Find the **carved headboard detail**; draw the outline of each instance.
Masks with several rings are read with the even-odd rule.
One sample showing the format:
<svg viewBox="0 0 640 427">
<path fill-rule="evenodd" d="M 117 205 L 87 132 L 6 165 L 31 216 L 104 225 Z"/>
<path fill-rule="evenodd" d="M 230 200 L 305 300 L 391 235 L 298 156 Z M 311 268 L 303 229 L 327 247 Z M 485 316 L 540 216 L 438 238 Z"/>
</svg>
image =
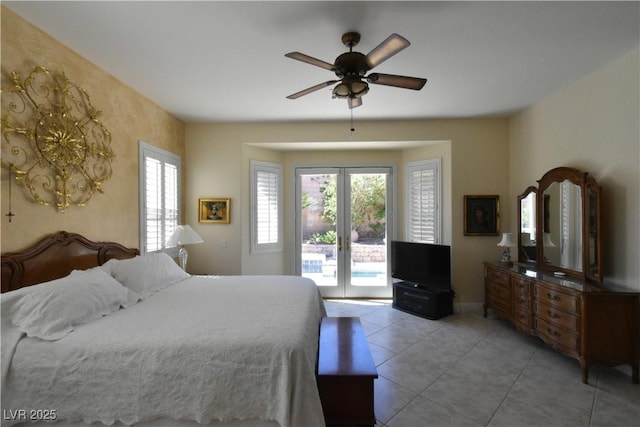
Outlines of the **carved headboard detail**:
<svg viewBox="0 0 640 427">
<path fill-rule="evenodd" d="M 126 247 L 118 243 L 112 242 L 94 242 L 78 234 L 62 231 L 46 236 L 33 245 L 21 251 L 2 254 L 1 259 L 1 291 L 5 292 L 40 283 L 66 276 L 74 269 L 87 269 L 101 265 L 112 258 L 121 259 L 131 258 L 139 254 L 138 249 Z"/>
</svg>

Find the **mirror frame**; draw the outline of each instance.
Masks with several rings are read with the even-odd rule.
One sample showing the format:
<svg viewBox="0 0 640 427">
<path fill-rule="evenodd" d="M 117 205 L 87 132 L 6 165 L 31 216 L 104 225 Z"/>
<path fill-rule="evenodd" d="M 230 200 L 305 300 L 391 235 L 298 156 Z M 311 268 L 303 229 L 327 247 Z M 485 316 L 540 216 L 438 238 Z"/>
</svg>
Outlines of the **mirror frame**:
<svg viewBox="0 0 640 427">
<path fill-rule="evenodd" d="M 602 254 L 601 223 L 602 219 L 601 208 L 601 186 L 591 177 L 586 177 L 584 190 L 585 194 L 584 201 L 585 223 L 583 240 L 585 248 L 583 265 L 587 279 L 601 283 L 603 277 Z M 592 253 L 595 259 L 595 270 L 592 268 L 591 257 Z M 592 200 L 590 192 L 593 192 L 594 198 Z"/>
<path fill-rule="evenodd" d="M 518 209 L 517 212 L 517 221 L 518 227 L 517 238 L 518 262 L 524 263 L 528 261 L 528 257 L 524 254 L 523 250 L 522 241 L 522 200 L 526 199 L 530 194 L 534 194 L 534 196 L 536 203 L 536 215 L 537 217 L 537 195 L 538 189 L 534 186 L 528 186 L 524 192 L 517 196 Z M 537 228 L 538 226 L 536 217 L 536 233 L 537 235 Z"/>
<path fill-rule="evenodd" d="M 538 269 L 554 273 L 560 272 L 572 277 L 601 283 L 602 277 L 601 213 L 600 209 L 601 189 L 594 179 L 588 176 L 588 174 L 577 169 L 568 167 L 557 167 L 544 174 L 538 182 L 538 187 L 536 199 L 536 246 L 537 258 L 536 265 Z M 582 202 L 582 271 L 568 269 L 544 262 L 543 245 L 542 246 L 544 227 L 544 206 L 545 190 L 554 183 L 558 183 L 567 180 L 580 187 Z M 589 262 L 591 250 L 597 263 L 597 271 L 592 271 Z M 596 215 L 596 222 L 590 228 L 590 211 Z M 593 201 L 589 200 L 588 190 L 594 191 L 595 196 Z M 592 236 L 595 241 L 593 247 L 589 243 Z"/>
</svg>

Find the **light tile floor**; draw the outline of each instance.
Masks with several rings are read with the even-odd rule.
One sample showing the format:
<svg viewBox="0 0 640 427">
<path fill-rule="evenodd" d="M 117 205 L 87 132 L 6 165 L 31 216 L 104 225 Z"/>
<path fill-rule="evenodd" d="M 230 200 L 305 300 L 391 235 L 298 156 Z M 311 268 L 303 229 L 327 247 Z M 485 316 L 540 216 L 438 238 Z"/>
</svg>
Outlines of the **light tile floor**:
<svg viewBox="0 0 640 427">
<path fill-rule="evenodd" d="M 593 366 L 589 373 L 589 384 L 582 384 L 579 363 L 550 349 L 538 339 L 520 334 L 507 322 L 497 319 L 490 314 L 484 319 L 481 311 L 457 314 L 433 321 L 392 309 L 390 301 L 326 300 L 328 316 L 360 317 L 380 376 L 375 382 L 375 409 L 379 427 L 470 426 L 514 427 L 523 426 L 595 426 L 640 427 L 640 385 L 631 384 L 629 371 Z"/>
</svg>

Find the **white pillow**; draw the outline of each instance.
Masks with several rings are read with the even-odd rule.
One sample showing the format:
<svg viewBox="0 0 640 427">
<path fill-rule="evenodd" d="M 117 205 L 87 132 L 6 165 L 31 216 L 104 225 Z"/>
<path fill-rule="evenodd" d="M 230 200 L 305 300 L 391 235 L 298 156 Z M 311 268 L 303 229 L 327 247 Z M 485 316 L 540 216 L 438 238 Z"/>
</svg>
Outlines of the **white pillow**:
<svg viewBox="0 0 640 427">
<path fill-rule="evenodd" d="M 177 264 L 168 254 L 159 252 L 135 257 L 130 259 L 120 260 L 113 259 L 104 264 L 103 268 L 107 271 L 119 282 L 143 298 L 147 297 L 154 293 L 191 276 L 180 268 Z"/>
<path fill-rule="evenodd" d="M 11 309 L 11 322 L 21 331 L 32 337 L 36 337 L 46 340 L 56 340 L 62 338 L 73 330 L 73 326 L 83 324 L 106 315 L 117 310 L 121 307 L 127 307 L 136 303 L 140 298 L 99 268 L 81 271 L 76 270 L 66 277 L 47 282 L 22 290 L 22 296 L 13 302 Z"/>
</svg>

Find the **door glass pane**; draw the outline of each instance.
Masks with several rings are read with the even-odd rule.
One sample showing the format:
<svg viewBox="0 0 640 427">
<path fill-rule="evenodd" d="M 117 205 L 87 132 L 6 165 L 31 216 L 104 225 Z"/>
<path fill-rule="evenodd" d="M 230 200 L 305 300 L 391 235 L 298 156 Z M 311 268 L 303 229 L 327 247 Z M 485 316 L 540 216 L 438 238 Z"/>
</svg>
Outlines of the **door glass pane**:
<svg viewBox="0 0 640 427">
<path fill-rule="evenodd" d="M 337 187 L 337 174 L 305 174 L 300 176 L 301 186 L 301 210 L 302 214 L 301 223 L 302 246 L 301 251 L 301 276 L 313 279 L 317 285 L 322 287 L 338 285 L 337 264 L 337 230 L 336 226 L 337 214 Z"/>
<path fill-rule="evenodd" d="M 355 286 L 387 286 L 387 248 L 386 244 L 387 230 L 387 205 L 386 201 L 387 187 L 387 175 L 380 173 L 351 173 L 350 178 L 350 219 L 351 223 L 349 240 L 350 260 L 350 285 Z"/>
</svg>

